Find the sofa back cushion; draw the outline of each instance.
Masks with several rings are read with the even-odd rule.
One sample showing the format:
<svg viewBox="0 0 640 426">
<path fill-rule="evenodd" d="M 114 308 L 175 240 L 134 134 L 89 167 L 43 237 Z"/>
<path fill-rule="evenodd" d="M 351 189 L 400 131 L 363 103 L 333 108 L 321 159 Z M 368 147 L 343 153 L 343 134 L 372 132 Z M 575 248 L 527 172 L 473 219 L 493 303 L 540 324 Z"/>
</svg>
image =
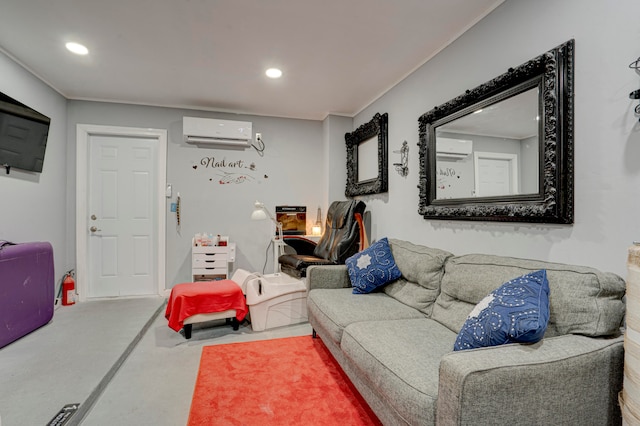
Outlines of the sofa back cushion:
<svg viewBox="0 0 640 426">
<path fill-rule="evenodd" d="M 536 270 L 545 269 L 549 283 L 550 318 L 545 337 L 568 334 L 580 334 L 590 336 L 614 335 L 618 333 L 624 316 L 625 306 L 622 300 L 625 292 L 625 281 L 616 274 L 603 272 L 587 267 L 491 255 L 471 254 L 449 258 L 446 263 L 440 294 L 434 304 L 432 318 L 458 333 L 468 315 L 479 302 L 492 291 L 511 279 Z"/>
<path fill-rule="evenodd" d="M 402 275 L 399 279 L 385 286 L 383 290 L 386 294 L 407 305 L 419 310 L 428 316 L 431 315 L 433 304 L 440 291 L 440 284 L 444 270 L 445 260 L 454 255 L 443 250 L 418 245 L 405 241 L 390 238 L 388 241 L 396 264 Z"/>
</svg>

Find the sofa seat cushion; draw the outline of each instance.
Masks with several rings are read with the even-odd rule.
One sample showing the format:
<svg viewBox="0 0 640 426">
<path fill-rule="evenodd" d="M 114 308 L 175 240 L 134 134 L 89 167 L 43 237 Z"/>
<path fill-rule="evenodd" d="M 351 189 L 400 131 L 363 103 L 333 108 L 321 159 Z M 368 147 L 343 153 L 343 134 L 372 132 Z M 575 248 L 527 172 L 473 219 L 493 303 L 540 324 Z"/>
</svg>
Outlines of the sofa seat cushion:
<svg viewBox="0 0 640 426">
<path fill-rule="evenodd" d="M 342 339 L 341 348 L 345 355 L 358 370 L 360 378 L 392 408 L 408 424 L 434 424 L 438 389 L 440 361 L 444 354 L 451 353 L 457 334 L 437 322 L 427 318 L 389 321 L 376 321 L 353 323 L 345 328 Z"/>
<path fill-rule="evenodd" d="M 428 316 L 431 315 L 433 304 L 440 291 L 440 284 L 444 271 L 444 264 L 453 254 L 443 250 L 414 244 L 406 241 L 391 238 L 387 239 L 394 259 L 402 277 L 386 285 L 382 290 L 388 295 L 403 303 L 421 311 Z"/>
<path fill-rule="evenodd" d="M 596 337 L 618 334 L 624 316 L 625 308 L 622 298 L 626 288 L 624 280 L 616 274 L 598 271 L 594 268 L 541 261 L 482 254 L 472 254 L 449 258 L 446 264 L 440 293 L 434 305 L 432 317 L 457 333 L 461 328 L 470 312 L 486 295 L 511 279 L 541 269 L 546 269 L 550 290 L 549 295 L 550 315 L 545 337 L 568 334 L 579 334 Z"/>
<path fill-rule="evenodd" d="M 344 288 L 340 289 L 312 289 L 307 295 L 307 306 L 309 316 L 319 322 L 329 335 L 321 337 L 332 339 L 339 346 L 344 328 L 350 324 L 363 321 L 421 318 L 425 318 L 423 314 L 416 310 L 399 302 L 383 293 L 376 292 L 368 294 L 353 294 L 351 288 Z"/>
</svg>

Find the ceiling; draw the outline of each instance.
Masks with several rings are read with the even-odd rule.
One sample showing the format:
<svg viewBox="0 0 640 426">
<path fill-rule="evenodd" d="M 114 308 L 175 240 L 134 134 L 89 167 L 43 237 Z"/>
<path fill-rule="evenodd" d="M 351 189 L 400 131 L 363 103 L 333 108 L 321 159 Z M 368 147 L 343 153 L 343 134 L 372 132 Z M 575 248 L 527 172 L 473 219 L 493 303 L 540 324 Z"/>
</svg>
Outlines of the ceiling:
<svg viewBox="0 0 640 426">
<path fill-rule="evenodd" d="M 329 114 L 354 116 L 480 20 L 505 0 L 261 0 L 2 0 L 0 19 L 0 49 L 68 99 L 115 102 L 306 119 L 322 120 Z M 86 56 L 75 56 L 63 47 L 68 40 L 83 43 L 91 52 Z M 271 80 L 263 72 L 270 67 L 282 68 L 283 78 Z"/>
</svg>

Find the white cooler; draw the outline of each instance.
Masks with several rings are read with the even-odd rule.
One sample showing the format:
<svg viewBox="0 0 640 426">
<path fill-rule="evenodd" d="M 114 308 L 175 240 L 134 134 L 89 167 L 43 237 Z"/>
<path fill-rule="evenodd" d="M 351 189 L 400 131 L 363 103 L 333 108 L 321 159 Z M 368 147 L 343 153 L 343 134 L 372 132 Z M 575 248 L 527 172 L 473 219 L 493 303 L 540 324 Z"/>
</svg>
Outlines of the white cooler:
<svg viewBox="0 0 640 426">
<path fill-rule="evenodd" d="M 256 331 L 304 322 L 308 321 L 306 301 L 307 295 L 305 280 L 295 278 L 285 274 L 278 273 L 260 276 L 247 282 L 246 295 L 246 300 L 250 313 L 252 329 Z"/>
</svg>

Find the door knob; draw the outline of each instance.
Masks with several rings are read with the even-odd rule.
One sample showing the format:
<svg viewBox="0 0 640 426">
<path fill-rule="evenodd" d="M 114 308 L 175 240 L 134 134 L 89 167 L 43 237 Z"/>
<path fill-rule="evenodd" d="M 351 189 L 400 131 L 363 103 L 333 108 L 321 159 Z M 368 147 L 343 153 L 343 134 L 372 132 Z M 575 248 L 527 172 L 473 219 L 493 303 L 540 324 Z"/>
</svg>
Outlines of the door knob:
<svg viewBox="0 0 640 426">
<path fill-rule="evenodd" d="M 90 229 L 91 232 L 101 231 L 101 229 L 99 229 L 95 226 L 92 226 Z"/>
</svg>

